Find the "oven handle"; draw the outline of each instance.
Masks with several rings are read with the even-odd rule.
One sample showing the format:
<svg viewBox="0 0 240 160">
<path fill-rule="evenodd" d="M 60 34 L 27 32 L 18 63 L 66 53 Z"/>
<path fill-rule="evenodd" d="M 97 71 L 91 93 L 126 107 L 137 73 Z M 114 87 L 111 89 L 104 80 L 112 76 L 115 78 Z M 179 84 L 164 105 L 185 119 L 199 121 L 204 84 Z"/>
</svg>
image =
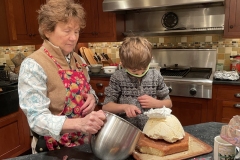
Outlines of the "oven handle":
<svg viewBox="0 0 240 160">
<path fill-rule="evenodd" d="M 234 96 L 237 98 L 240 98 L 240 93 L 236 93 Z"/>
</svg>

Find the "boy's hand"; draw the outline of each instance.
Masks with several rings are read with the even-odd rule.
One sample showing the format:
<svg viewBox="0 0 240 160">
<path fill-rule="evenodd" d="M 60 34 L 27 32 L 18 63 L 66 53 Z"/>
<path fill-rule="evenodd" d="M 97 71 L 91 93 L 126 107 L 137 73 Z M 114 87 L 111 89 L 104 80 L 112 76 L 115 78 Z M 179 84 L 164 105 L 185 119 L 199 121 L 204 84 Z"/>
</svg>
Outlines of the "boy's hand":
<svg viewBox="0 0 240 160">
<path fill-rule="evenodd" d="M 140 103 L 142 108 L 155 108 L 156 106 L 156 101 L 158 101 L 154 98 L 150 96 L 146 95 L 141 95 L 143 96 L 139 96 L 138 99 L 139 103 Z"/>
<path fill-rule="evenodd" d="M 135 117 L 139 114 L 141 114 L 141 110 L 136 106 L 131 104 L 127 104 L 124 110 L 127 116 L 127 117 L 132 118 L 130 117 Z"/>
</svg>

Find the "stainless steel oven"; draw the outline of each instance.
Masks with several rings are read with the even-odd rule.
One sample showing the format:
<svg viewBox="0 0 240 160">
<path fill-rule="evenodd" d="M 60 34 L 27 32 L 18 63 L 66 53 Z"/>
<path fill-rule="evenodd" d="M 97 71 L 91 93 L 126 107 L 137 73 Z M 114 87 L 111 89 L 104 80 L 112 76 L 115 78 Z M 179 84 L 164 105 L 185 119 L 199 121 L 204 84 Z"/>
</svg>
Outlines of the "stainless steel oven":
<svg viewBox="0 0 240 160">
<path fill-rule="evenodd" d="M 212 91 L 213 73 L 215 72 L 216 60 L 216 49 L 153 49 L 152 54 L 153 52 L 153 62 L 159 63 L 161 73 L 167 86 L 169 87 L 170 95 L 188 97 L 202 98 L 211 99 L 212 97 Z"/>
</svg>

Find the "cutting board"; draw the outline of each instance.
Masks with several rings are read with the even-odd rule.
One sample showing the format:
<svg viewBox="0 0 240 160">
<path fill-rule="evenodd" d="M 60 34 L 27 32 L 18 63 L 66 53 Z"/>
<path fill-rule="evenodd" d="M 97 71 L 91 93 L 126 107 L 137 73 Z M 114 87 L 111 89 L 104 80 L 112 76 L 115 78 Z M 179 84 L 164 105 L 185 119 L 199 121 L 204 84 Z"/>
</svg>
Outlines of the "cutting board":
<svg viewBox="0 0 240 160">
<path fill-rule="evenodd" d="M 90 64 L 87 59 L 87 58 L 84 53 L 84 48 L 83 47 L 79 47 L 81 48 L 79 49 L 82 56 L 82 57 L 89 66 Z"/>
<path fill-rule="evenodd" d="M 177 153 L 174 154 L 161 157 L 153 155 L 145 154 L 143 154 L 135 150 L 133 153 L 133 157 L 137 160 L 160 160 L 158 159 L 165 160 L 178 160 L 190 158 L 195 157 L 200 155 L 205 154 L 212 152 L 212 147 L 199 139 L 190 134 L 186 132 L 184 133 L 189 134 L 189 150 L 183 152 Z"/>
<path fill-rule="evenodd" d="M 90 64 L 90 65 L 97 64 L 98 64 L 94 58 L 94 53 L 93 55 L 92 51 L 89 50 L 91 49 L 84 47 L 82 47 L 84 51 L 84 53 L 87 59 Z"/>
</svg>

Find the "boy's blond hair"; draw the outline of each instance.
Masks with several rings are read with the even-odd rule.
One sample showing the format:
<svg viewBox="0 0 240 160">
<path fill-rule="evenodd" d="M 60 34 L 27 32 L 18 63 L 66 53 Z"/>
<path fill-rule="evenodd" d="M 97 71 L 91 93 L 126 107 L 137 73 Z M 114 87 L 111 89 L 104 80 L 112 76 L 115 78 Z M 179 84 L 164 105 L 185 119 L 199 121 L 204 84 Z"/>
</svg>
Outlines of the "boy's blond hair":
<svg viewBox="0 0 240 160">
<path fill-rule="evenodd" d="M 152 58 L 151 50 L 152 46 L 150 42 L 145 38 L 136 36 L 137 37 L 129 37 L 125 38 L 119 50 L 119 55 L 122 65 L 124 68 L 133 69 L 143 69 L 147 68 Z"/>
</svg>

